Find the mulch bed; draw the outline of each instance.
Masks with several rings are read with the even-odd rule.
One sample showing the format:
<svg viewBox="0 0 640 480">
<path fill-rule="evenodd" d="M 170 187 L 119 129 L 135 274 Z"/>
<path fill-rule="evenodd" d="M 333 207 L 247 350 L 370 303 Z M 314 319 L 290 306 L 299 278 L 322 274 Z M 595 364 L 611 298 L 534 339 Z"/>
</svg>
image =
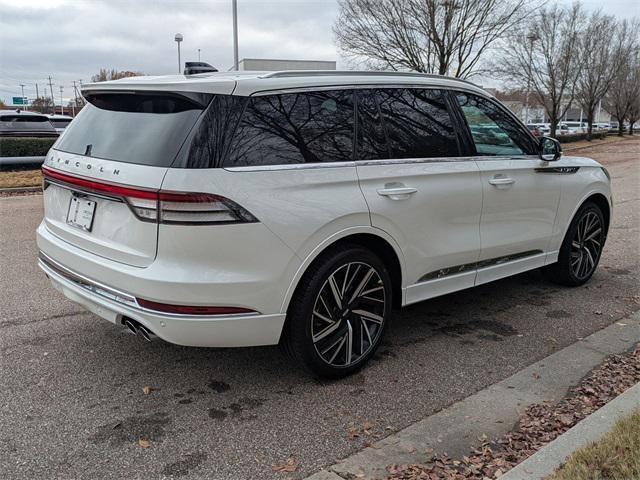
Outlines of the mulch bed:
<svg viewBox="0 0 640 480">
<path fill-rule="evenodd" d="M 547 403 L 530 405 L 521 416 L 516 429 L 493 442 L 483 438 L 481 446 L 460 459 L 453 459 L 445 455 L 432 455 L 425 464 L 391 465 L 387 467 L 388 475 L 386 480 L 436 480 L 491 479 L 498 478 L 507 471 L 530 456 L 583 419 L 640 381 L 640 343 L 632 352 L 609 356 L 602 365 L 595 369 L 576 386 L 570 390 L 567 397 L 555 404 Z"/>
</svg>

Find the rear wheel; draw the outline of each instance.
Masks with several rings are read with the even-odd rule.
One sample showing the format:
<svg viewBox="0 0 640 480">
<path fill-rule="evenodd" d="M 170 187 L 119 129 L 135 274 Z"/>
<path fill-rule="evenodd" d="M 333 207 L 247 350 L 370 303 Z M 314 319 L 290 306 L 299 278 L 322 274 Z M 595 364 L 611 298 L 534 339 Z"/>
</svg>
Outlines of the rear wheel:
<svg viewBox="0 0 640 480">
<path fill-rule="evenodd" d="M 346 376 L 361 368 L 374 353 L 380 343 L 391 314 L 392 294 L 390 275 L 379 258 L 367 249 L 354 245 L 326 253 L 313 264 L 302 278 L 289 308 L 282 344 L 285 350 L 296 362 L 317 376 L 332 378 Z"/>
<path fill-rule="evenodd" d="M 583 205 L 575 216 L 568 230 L 560 250 L 557 262 L 544 268 L 545 276 L 556 283 L 568 286 L 578 286 L 584 284 L 591 278 L 597 267 L 606 238 L 606 227 L 603 213 L 599 206 L 591 202 L 587 202 Z"/>
</svg>

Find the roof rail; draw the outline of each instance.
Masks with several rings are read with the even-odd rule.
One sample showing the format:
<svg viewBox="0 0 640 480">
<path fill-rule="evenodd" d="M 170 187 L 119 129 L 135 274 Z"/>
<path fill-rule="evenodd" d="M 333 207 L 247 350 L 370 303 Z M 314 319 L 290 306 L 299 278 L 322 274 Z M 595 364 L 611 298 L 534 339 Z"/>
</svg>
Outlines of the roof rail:
<svg viewBox="0 0 640 480">
<path fill-rule="evenodd" d="M 288 70 L 286 71 L 279 71 L 269 72 L 261 75 L 257 78 L 278 78 L 318 76 L 373 76 L 377 77 L 382 76 L 398 77 L 398 76 L 414 78 L 445 78 L 451 80 L 458 81 L 476 86 L 476 84 L 464 79 L 435 74 L 430 74 L 418 72 L 381 71 L 360 71 L 348 70 L 344 71 L 334 70 Z"/>
</svg>

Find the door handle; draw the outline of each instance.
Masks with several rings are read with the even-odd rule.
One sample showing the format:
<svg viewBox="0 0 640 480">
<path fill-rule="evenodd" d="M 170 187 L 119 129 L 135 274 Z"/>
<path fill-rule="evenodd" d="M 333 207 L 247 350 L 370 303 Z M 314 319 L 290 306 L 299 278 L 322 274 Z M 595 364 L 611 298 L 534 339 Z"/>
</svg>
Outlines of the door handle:
<svg viewBox="0 0 640 480">
<path fill-rule="evenodd" d="M 417 192 L 417 189 L 412 187 L 393 187 L 391 188 L 386 188 L 377 190 L 377 193 L 382 196 L 386 196 L 393 200 L 399 200 L 406 199 L 412 194 Z"/>
<path fill-rule="evenodd" d="M 493 178 L 489 180 L 489 184 L 497 186 L 502 185 L 507 185 L 514 184 L 515 180 L 511 178 L 505 177 L 501 177 L 499 178 Z"/>
</svg>

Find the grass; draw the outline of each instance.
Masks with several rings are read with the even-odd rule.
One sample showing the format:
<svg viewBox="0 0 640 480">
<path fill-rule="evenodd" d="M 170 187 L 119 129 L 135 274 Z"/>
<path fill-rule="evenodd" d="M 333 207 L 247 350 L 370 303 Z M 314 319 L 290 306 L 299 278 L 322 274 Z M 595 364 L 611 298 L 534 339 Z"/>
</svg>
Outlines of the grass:
<svg viewBox="0 0 640 480">
<path fill-rule="evenodd" d="M 616 142 L 619 141 L 626 140 L 634 138 L 626 135 L 624 137 L 620 137 L 616 135 L 610 135 L 602 139 L 593 139 L 592 141 L 582 140 L 575 142 L 570 143 L 562 145 L 563 151 L 570 151 L 577 148 L 581 148 Z"/>
<path fill-rule="evenodd" d="M 640 479 L 640 408 L 629 416 L 618 421 L 612 430 L 603 436 L 599 441 L 591 443 L 569 456 L 565 463 L 547 480 L 623 480 Z"/>
<path fill-rule="evenodd" d="M 42 180 L 41 169 L 36 170 L 22 170 L 0 171 L 0 188 L 30 187 L 42 185 Z"/>
</svg>

